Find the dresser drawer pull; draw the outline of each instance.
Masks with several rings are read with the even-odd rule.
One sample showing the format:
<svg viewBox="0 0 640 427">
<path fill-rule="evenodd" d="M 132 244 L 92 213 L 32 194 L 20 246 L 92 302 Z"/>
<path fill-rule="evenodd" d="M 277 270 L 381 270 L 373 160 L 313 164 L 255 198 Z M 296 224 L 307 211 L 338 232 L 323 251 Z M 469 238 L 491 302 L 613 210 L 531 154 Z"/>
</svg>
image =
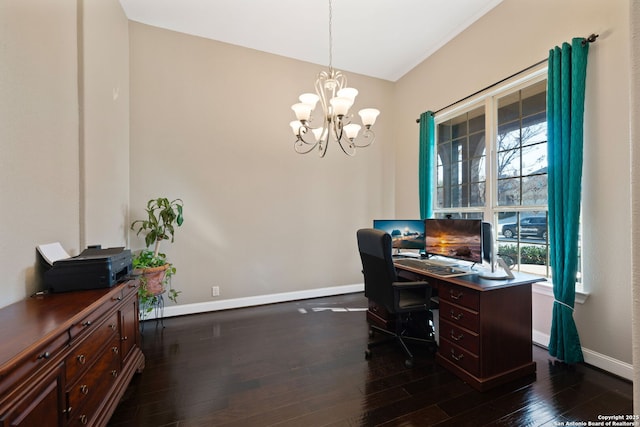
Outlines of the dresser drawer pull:
<svg viewBox="0 0 640 427">
<path fill-rule="evenodd" d="M 76 357 L 76 358 L 79 363 L 83 365 L 85 364 L 86 360 L 86 359 L 85 355 L 81 354 Z"/>
<path fill-rule="evenodd" d="M 63 410 L 62 412 L 65 413 L 69 414 L 70 412 L 71 414 L 72 408 L 73 407 L 68 407 L 68 408 Z"/>
<path fill-rule="evenodd" d="M 84 384 L 80 386 L 80 392 L 85 395 L 87 395 L 89 392 L 88 386 L 85 384 Z"/>
<path fill-rule="evenodd" d="M 464 354 L 456 355 L 454 350 L 452 348 L 451 353 L 452 360 L 453 359 L 457 361 L 460 361 L 464 358 Z"/>
<path fill-rule="evenodd" d="M 45 360 L 50 358 L 50 354 L 49 352 L 45 352 L 41 354 L 37 357 L 38 360 L 45 359 Z"/>
<path fill-rule="evenodd" d="M 457 341 L 461 341 L 464 337 L 464 334 L 455 335 L 454 332 L 454 330 L 451 330 L 451 332 L 450 336 L 453 340 Z"/>
<path fill-rule="evenodd" d="M 109 328 L 114 331 L 117 329 L 117 325 L 115 324 L 111 324 L 110 323 Z"/>
<path fill-rule="evenodd" d="M 114 346 L 113 348 L 112 346 L 112 351 L 114 354 L 118 354 L 119 350 L 120 349 L 116 346 Z"/>
<path fill-rule="evenodd" d="M 451 318 L 455 320 L 460 320 L 462 319 L 464 314 L 461 312 L 456 315 L 454 311 L 455 310 L 451 310 Z"/>
<path fill-rule="evenodd" d="M 464 294 L 463 292 L 459 292 L 455 293 L 453 289 L 450 289 L 449 294 L 450 292 L 450 297 L 454 300 L 458 300 L 462 298 Z"/>
<path fill-rule="evenodd" d="M 81 326 L 86 327 L 93 325 L 91 324 L 93 323 L 89 320 L 90 321 L 86 321 L 81 324 Z"/>
<path fill-rule="evenodd" d="M 118 375 L 118 374 L 117 370 L 113 370 L 112 369 L 111 374 L 113 377 L 117 377 Z"/>
<path fill-rule="evenodd" d="M 88 417 L 84 414 L 79 417 L 80 424 L 86 425 L 88 422 Z"/>
<path fill-rule="evenodd" d="M 126 341 L 128 340 L 128 336 L 123 336 L 121 339 L 121 341 Z"/>
<path fill-rule="evenodd" d="M 120 301 L 123 299 L 121 298 L 123 297 L 120 296 L 112 298 L 112 301 Z"/>
</svg>

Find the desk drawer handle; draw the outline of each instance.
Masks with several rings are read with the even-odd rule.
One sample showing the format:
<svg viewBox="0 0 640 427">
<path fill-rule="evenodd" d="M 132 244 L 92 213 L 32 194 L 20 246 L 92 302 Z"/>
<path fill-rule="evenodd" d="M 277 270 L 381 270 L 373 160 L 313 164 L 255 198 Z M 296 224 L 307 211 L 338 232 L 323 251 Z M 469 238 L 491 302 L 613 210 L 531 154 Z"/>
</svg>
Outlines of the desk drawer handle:
<svg viewBox="0 0 640 427">
<path fill-rule="evenodd" d="M 451 352 L 451 356 L 454 360 L 459 361 L 460 361 L 464 358 L 464 354 L 456 355 L 454 350 L 452 348 Z"/>
<path fill-rule="evenodd" d="M 83 365 L 86 363 L 86 359 L 85 355 L 81 354 L 76 357 L 78 362 Z"/>
<path fill-rule="evenodd" d="M 454 332 L 454 330 L 451 330 L 451 332 L 450 336 L 453 340 L 457 341 L 461 341 L 464 337 L 464 334 L 455 335 Z"/>
<path fill-rule="evenodd" d="M 458 300 L 462 298 L 464 294 L 465 293 L 461 292 L 454 293 L 454 290 L 452 289 L 450 289 L 449 294 L 450 292 L 450 297 L 454 300 Z"/>
<path fill-rule="evenodd" d="M 117 370 L 113 370 L 112 369 L 111 374 L 113 377 L 117 377 L 118 375 L 118 374 Z"/>
<path fill-rule="evenodd" d="M 112 301 L 121 301 L 123 298 L 120 296 L 112 298 Z"/>
<path fill-rule="evenodd" d="M 85 384 L 84 384 L 80 386 L 80 392 L 85 395 L 87 395 L 89 392 L 88 386 Z"/>
<path fill-rule="evenodd" d="M 93 325 L 91 324 L 93 323 L 89 320 L 90 321 L 86 321 L 81 324 L 81 326 L 86 327 Z"/>
<path fill-rule="evenodd" d="M 454 311 L 455 310 L 451 310 L 451 318 L 455 320 L 461 320 L 463 318 L 463 314 L 462 312 L 457 314 L 457 316 Z"/>
<path fill-rule="evenodd" d="M 82 425 L 86 425 L 88 422 L 88 417 L 84 414 L 79 417 L 79 420 Z"/>
<path fill-rule="evenodd" d="M 117 346 L 113 346 L 112 348 L 112 352 L 115 354 L 118 354 L 119 352 L 119 348 Z"/>
<path fill-rule="evenodd" d="M 44 359 L 46 359 L 45 360 L 50 358 L 50 354 L 48 351 L 38 355 L 37 359 L 39 360 Z"/>
</svg>

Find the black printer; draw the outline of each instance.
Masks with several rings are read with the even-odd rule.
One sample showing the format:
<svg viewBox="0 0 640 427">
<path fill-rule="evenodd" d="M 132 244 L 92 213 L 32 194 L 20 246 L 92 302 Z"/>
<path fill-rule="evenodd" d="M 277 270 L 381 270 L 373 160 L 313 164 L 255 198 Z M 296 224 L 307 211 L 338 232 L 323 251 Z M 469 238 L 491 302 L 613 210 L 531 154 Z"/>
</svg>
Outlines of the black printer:
<svg viewBox="0 0 640 427">
<path fill-rule="evenodd" d="M 44 272 L 44 286 L 51 292 L 65 292 L 79 290 L 106 288 L 112 287 L 131 273 L 132 269 L 132 258 L 130 250 L 119 247 L 102 249 L 99 245 L 89 247 L 76 256 L 55 261 L 50 268 Z"/>
</svg>

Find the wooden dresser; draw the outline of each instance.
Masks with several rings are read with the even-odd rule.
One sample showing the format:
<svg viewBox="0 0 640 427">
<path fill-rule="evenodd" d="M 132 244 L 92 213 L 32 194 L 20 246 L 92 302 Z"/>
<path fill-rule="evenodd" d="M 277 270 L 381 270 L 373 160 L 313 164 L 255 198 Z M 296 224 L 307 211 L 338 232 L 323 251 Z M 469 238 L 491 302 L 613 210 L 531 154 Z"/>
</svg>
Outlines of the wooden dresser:
<svg viewBox="0 0 640 427">
<path fill-rule="evenodd" d="M 138 317 L 137 281 L 132 280 L 110 288 L 35 296 L 0 309 L 0 426 L 77 426 L 81 425 L 102 426 L 106 425 L 133 376 L 144 368 L 144 356 L 141 350 Z"/>
</svg>

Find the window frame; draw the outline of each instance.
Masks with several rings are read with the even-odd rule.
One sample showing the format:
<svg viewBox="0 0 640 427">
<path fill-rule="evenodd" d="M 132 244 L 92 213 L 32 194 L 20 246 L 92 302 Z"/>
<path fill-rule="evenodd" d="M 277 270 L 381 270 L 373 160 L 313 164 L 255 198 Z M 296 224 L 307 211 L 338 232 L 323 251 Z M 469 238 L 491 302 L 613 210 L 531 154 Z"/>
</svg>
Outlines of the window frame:
<svg viewBox="0 0 640 427">
<path fill-rule="evenodd" d="M 521 212 L 542 211 L 548 215 L 548 202 L 543 205 L 535 204 L 530 205 L 502 206 L 498 204 L 497 166 L 498 154 L 497 145 L 498 99 L 525 88 L 546 80 L 548 67 L 546 62 L 527 71 L 488 88 L 466 99 L 437 112 L 434 117 L 436 143 L 434 148 L 435 152 L 436 166 L 433 171 L 432 182 L 432 188 L 435 192 L 432 206 L 434 215 L 459 214 L 463 217 L 476 217 L 479 213 L 482 218 L 488 218 L 491 223 L 496 225 L 498 212 L 508 211 L 518 213 L 517 218 Z M 437 152 L 438 130 L 438 125 L 480 107 L 484 107 L 485 117 L 486 152 L 485 157 L 485 206 L 445 207 L 439 207 L 437 198 L 438 184 Z M 549 260 L 549 243 L 547 239 L 547 275 L 540 276 L 549 280 L 545 282 L 540 282 L 533 287 L 539 293 L 553 296 Z M 588 295 L 585 291 L 584 277 L 576 282 L 576 302 L 583 303 Z M 494 235 L 494 244 L 498 247 L 497 231 Z M 582 271 L 581 264 L 578 271 Z M 580 265 L 583 257 L 580 257 Z"/>
</svg>

